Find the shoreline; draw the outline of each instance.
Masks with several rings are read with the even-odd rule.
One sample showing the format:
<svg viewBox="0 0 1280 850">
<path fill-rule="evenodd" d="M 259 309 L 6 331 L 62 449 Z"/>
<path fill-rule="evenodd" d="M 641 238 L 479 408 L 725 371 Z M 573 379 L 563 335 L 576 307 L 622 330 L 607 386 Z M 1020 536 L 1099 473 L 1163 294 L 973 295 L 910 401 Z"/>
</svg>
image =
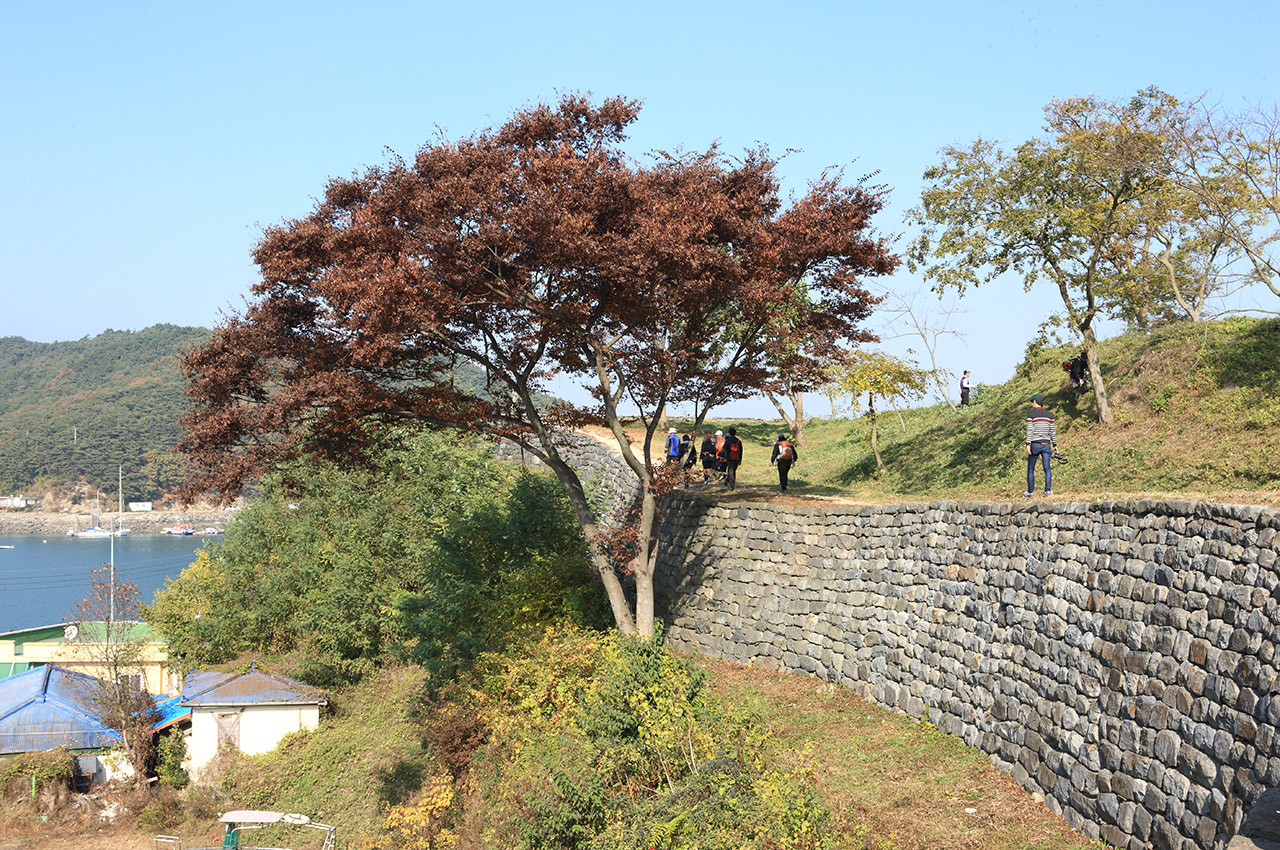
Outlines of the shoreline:
<svg viewBox="0 0 1280 850">
<path fill-rule="evenodd" d="M 218 510 L 173 510 L 171 511 L 127 512 L 123 513 L 123 526 L 133 535 L 158 535 L 174 525 L 186 525 L 199 536 L 206 528 L 214 528 L 222 533 L 236 515 L 236 511 Z M 65 536 L 68 531 L 78 527 L 83 529 L 91 523 L 90 514 L 16 512 L 0 512 L 0 535 Z M 100 512 L 100 522 L 105 529 L 118 526 L 122 515 L 117 512 Z"/>
</svg>

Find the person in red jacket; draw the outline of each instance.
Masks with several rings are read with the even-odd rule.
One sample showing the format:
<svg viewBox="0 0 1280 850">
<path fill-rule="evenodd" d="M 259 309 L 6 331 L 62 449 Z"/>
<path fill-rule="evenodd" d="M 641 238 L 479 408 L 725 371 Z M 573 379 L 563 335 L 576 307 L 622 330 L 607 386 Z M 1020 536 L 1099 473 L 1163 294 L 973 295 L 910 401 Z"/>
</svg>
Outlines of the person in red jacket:
<svg viewBox="0 0 1280 850">
<path fill-rule="evenodd" d="M 736 428 L 730 427 L 728 431 L 728 436 L 725 440 L 723 447 L 723 455 L 725 467 L 725 483 L 731 491 L 736 488 L 736 473 L 743 456 L 743 445 L 736 435 Z"/>
</svg>

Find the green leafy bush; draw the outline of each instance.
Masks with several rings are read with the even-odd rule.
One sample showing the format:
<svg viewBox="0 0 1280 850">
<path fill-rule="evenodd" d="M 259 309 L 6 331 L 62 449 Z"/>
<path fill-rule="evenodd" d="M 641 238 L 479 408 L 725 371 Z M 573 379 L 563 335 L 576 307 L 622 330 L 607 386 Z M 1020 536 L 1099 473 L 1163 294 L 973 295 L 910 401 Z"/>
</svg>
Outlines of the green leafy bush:
<svg viewBox="0 0 1280 850">
<path fill-rule="evenodd" d="M 189 782 L 189 776 L 182 766 L 182 762 L 186 754 L 186 742 L 181 730 L 176 725 L 161 735 L 157 747 L 157 761 L 156 770 L 158 777 L 176 789 L 184 788 Z"/>
<path fill-rule="evenodd" d="M 387 655 L 411 654 L 445 682 L 482 653 L 518 645 L 560 619 L 594 626 L 608 616 L 598 581 L 583 567 L 581 535 L 556 482 L 493 460 L 490 445 L 455 433 L 405 435 L 403 442 L 376 454 L 368 468 L 340 468 L 330 463 L 301 464 L 282 471 L 230 525 L 224 539 L 159 592 L 145 615 L 187 666 L 219 665 L 242 653 L 297 654 L 296 676 L 329 689 L 360 679 Z"/>
<path fill-rule="evenodd" d="M 477 793 L 454 814 L 462 840 L 485 846 L 512 835 L 518 848 L 596 850 L 656 848 L 834 848 L 829 814 L 808 777 L 782 769 L 770 761 L 767 730 L 749 716 L 734 713 L 715 703 L 702 689 L 702 674 L 666 649 L 659 635 L 649 641 L 616 633 L 590 634 L 571 630 L 551 633 L 525 654 L 483 657 L 468 699 L 482 712 L 491 736 L 472 758 L 470 780 Z"/>
<path fill-rule="evenodd" d="M 60 747 L 44 751 L 23 753 L 0 760 L 0 792 L 6 797 L 29 794 L 34 790 L 38 792 L 50 786 L 65 785 L 69 787 L 74 777 L 76 768 L 75 758 L 66 747 Z"/>
</svg>

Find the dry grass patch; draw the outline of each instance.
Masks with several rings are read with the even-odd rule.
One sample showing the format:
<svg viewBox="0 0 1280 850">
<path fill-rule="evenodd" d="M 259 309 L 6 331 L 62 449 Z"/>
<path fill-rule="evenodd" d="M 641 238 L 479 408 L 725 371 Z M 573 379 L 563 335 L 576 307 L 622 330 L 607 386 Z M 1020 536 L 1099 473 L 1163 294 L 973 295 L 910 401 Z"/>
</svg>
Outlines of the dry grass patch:
<svg viewBox="0 0 1280 850">
<path fill-rule="evenodd" d="M 766 718 L 780 745 L 796 755 L 805 754 L 818 766 L 815 779 L 841 820 L 868 823 L 867 847 L 900 850 L 1050 850 L 1099 847 L 1070 828 L 1006 775 L 998 771 L 983 754 L 931 726 L 873 705 L 849 691 L 804 676 L 771 672 L 704 658 L 700 662 L 709 671 L 708 688 L 728 704 L 757 708 Z"/>
</svg>

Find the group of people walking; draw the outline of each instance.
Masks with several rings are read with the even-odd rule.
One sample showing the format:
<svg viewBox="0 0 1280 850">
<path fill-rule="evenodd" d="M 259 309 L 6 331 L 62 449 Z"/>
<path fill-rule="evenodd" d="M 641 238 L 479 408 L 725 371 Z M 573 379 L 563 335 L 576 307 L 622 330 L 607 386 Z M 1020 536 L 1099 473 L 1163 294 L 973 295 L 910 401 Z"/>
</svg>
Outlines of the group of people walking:
<svg viewBox="0 0 1280 850">
<path fill-rule="evenodd" d="M 720 430 L 704 435 L 700 446 L 695 446 L 693 435 L 687 433 L 680 437 L 676 428 L 670 428 L 664 448 L 667 463 L 677 463 L 687 472 L 694 470 L 701 459 L 704 484 L 711 482 L 713 476 L 719 477 L 730 490 L 736 489 L 736 476 L 743 457 L 743 444 L 737 435 L 736 428 L 730 427 L 726 433 Z M 1044 496 L 1052 496 L 1052 476 L 1051 459 L 1065 460 L 1057 451 L 1056 421 L 1053 412 L 1045 408 L 1043 395 L 1036 393 L 1030 397 L 1031 408 L 1026 418 L 1025 448 L 1027 459 L 1027 485 L 1024 497 L 1030 498 L 1036 489 L 1036 465 L 1043 466 Z M 780 492 L 787 492 L 789 472 L 798 459 L 796 448 L 785 434 L 779 433 L 773 445 L 770 463 L 777 468 Z M 967 404 L 970 396 L 969 372 L 965 371 L 961 384 L 962 404 Z"/>
<path fill-rule="evenodd" d="M 717 430 L 704 436 L 700 446 L 695 446 L 693 436 L 687 432 L 681 438 L 675 428 L 670 427 L 665 446 L 666 463 L 677 463 L 686 471 L 694 470 L 701 459 L 704 483 L 710 483 L 713 476 L 721 477 L 728 489 L 736 490 L 736 476 L 743 457 L 743 445 L 734 427 L 729 427 L 726 432 Z M 794 447 L 784 434 L 779 434 L 774 446 L 770 463 L 778 467 L 780 491 L 787 491 L 789 470 L 798 458 Z"/>
</svg>

